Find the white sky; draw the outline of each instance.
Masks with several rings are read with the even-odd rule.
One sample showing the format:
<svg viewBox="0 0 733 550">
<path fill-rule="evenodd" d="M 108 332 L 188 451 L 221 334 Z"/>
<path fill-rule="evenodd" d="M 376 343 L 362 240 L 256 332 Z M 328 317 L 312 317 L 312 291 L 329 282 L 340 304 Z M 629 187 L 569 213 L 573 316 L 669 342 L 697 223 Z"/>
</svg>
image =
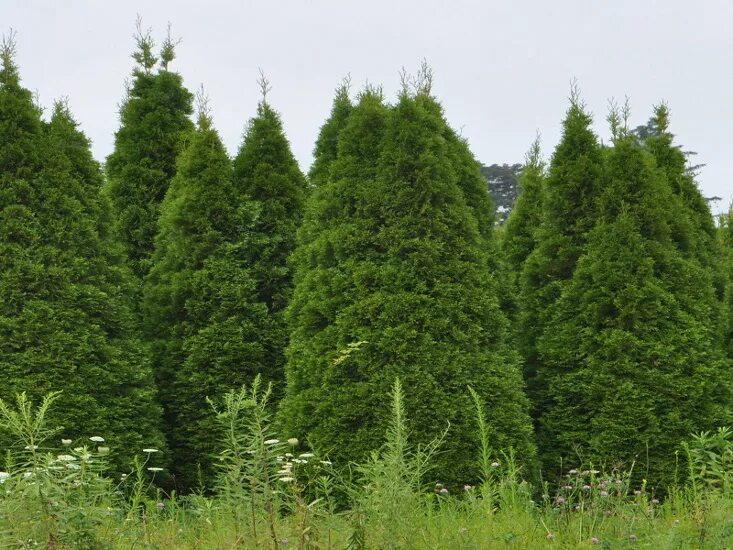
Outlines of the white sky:
<svg viewBox="0 0 733 550">
<path fill-rule="evenodd" d="M 444 105 L 449 122 L 467 138 L 476 157 L 485 164 L 521 162 L 538 129 L 542 134 L 544 157 L 549 157 L 559 137 L 571 79 L 576 78 L 602 138 L 609 139 L 605 119 L 609 98 L 630 96 L 633 127 L 646 121 L 655 102 L 666 100 L 672 111 L 672 130 L 686 148 L 699 152 L 696 161 L 707 164 L 698 180 L 705 195 L 722 196 L 718 210 L 733 200 L 731 137 L 733 133 L 733 101 L 730 94 L 733 59 L 733 3 L 726 0 L 566 0 L 540 1 L 334 0 L 184 1 L 0 0 L 0 32 L 17 31 L 18 59 L 24 84 L 39 93 L 42 104 L 50 106 L 53 99 L 67 95 L 76 118 L 93 142 L 95 156 L 102 161 L 111 151 L 118 123 L 117 106 L 123 96 L 124 82 L 132 70 L 133 33 L 138 12 L 160 43 L 170 20 L 174 36 L 182 38 L 173 67 L 192 91 L 203 84 L 210 98 L 215 123 L 232 155 L 236 152 L 246 121 L 254 114 L 259 96 L 257 67 L 262 67 L 273 87 L 267 99 L 281 112 L 294 153 L 306 171 L 318 129 L 329 113 L 334 87 L 350 72 L 355 92 L 367 81 L 383 85 L 388 99 L 396 96 L 401 66 L 414 72 L 425 57 L 435 74 L 434 92 Z"/>
</svg>

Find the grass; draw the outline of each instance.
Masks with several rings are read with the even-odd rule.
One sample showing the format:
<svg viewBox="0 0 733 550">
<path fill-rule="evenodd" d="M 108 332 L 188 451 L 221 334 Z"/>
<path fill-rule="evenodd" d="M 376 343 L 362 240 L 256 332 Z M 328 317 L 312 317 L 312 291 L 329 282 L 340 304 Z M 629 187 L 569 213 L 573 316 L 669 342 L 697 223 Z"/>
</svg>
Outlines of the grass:
<svg viewBox="0 0 733 550">
<path fill-rule="evenodd" d="M 386 429 L 385 444 L 362 464 L 353 464 L 347 476 L 294 440 L 280 441 L 272 432 L 268 403 L 269 391 L 256 380 L 251 387 L 229 393 L 215 410 L 226 435 L 220 457 L 221 474 L 214 494 L 164 495 L 156 486 L 155 449 L 143 449 L 127 474 L 114 474 L 105 467 L 111 453 L 97 433 L 78 442 L 55 441 L 55 432 L 46 427 L 44 417 L 56 397 L 51 395 L 36 407 L 21 394 L 12 406 L 0 400 L 0 422 L 17 437 L 17 449 L 8 451 L 0 482 L 0 547 L 15 548 L 165 549 L 236 548 L 363 549 L 367 548 L 464 549 L 503 548 L 733 548 L 732 437 L 729 430 L 695 436 L 685 447 L 691 472 L 685 485 L 671 491 L 661 503 L 643 487 L 632 487 L 627 473 L 571 470 L 558 488 L 538 491 L 523 480 L 511 452 L 499 458 L 489 456 L 488 435 L 479 400 L 474 394 L 481 444 L 477 462 L 482 473 L 482 483 L 451 493 L 445 486 L 425 486 L 432 456 L 440 449 L 442 437 L 421 449 L 409 445 L 401 388 L 397 381 L 391 394 L 392 420 Z"/>
</svg>

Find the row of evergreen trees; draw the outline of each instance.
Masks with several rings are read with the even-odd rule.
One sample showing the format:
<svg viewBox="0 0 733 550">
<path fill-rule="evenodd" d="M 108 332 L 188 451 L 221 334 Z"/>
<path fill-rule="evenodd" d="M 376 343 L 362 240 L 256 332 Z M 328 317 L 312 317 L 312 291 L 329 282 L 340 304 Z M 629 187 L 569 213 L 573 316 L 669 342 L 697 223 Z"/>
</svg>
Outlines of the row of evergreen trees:
<svg viewBox="0 0 733 550">
<path fill-rule="evenodd" d="M 388 410 L 386 395 L 396 376 L 402 380 L 413 441 L 423 444 L 444 437 L 433 477 L 452 484 L 475 481 L 478 440 L 469 386 L 485 406 L 493 451 L 512 448 L 531 472 L 538 465 L 553 476 L 564 461 L 629 466 L 635 459 L 655 484 L 674 480 L 676 450 L 689 433 L 732 422 L 733 217 L 716 225 L 668 128 L 667 107 L 658 106 L 645 139 L 627 129 L 627 109 L 611 111 L 612 144 L 600 144 L 576 91 L 572 95 L 561 139 L 547 167 L 535 142 L 521 176 L 523 193 L 505 227 L 497 233 L 485 181 L 466 143 L 451 129 L 431 91 L 431 74 L 425 68 L 403 86 L 394 105 L 386 102 L 380 89 L 368 86 L 352 102 L 347 83 L 338 88 L 330 116 L 321 129 L 310 174 L 304 178 L 291 152 L 280 119 L 267 100 L 268 82 L 236 156 L 230 160 L 200 95 L 196 123 L 191 122 L 194 98 L 170 66 L 176 52 L 168 37 L 157 54 L 149 32 L 137 34 L 136 66 L 121 112 L 121 123 L 104 175 L 65 104 L 57 104 L 47 122 L 18 77 L 12 40 L 3 43 L 0 85 L 0 367 L 7 377 L 0 398 L 24 390 L 36 396 L 63 389 L 55 421 L 64 427 L 60 436 L 104 435 L 118 450 L 120 464 L 145 446 L 168 449 L 170 471 L 181 489 L 211 483 L 215 473 L 216 424 L 208 401 L 260 374 L 274 383 L 282 434 L 299 437 L 344 466 L 379 446 Z"/>
</svg>

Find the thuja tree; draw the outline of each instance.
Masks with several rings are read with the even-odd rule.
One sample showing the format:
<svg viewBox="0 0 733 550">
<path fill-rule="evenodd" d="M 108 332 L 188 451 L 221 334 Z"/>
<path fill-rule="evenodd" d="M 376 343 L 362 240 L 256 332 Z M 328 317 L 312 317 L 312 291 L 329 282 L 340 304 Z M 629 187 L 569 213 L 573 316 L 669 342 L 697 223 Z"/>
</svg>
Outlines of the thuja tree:
<svg viewBox="0 0 733 550">
<path fill-rule="evenodd" d="M 230 160 L 208 115 L 202 111 L 197 126 L 179 160 L 177 172 L 162 206 L 155 252 L 150 272 L 146 279 L 143 310 L 147 333 L 153 343 L 154 368 L 164 409 L 168 437 L 174 460 L 172 468 L 179 488 L 188 489 L 211 483 L 215 472 L 212 457 L 219 439 L 213 412 L 207 397 L 215 400 L 232 388 L 250 382 L 255 375 L 267 369 L 267 340 L 271 331 L 266 304 L 258 300 L 258 288 L 249 270 L 249 231 L 254 213 L 251 206 L 233 184 Z"/>
<path fill-rule="evenodd" d="M 284 309 L 288 302 L 292 291 L 292 276 L 287 262 L 295 246 L 296 231 L 302 219 L 307 188 L 305 178 L 301 172 L 292 153 L 279 116 L 266 101 L 267 81 L 262 81 L 264 96 L 258 107 L 257 116 L 250 120 L 244 139 L 234 163 L 234 186 L 238 193 L 259 210 L 249 233 L 249 252 L 245 259 L 256 285 L 257 300 L 265 304 L 271 317 L 271 332 L 260 335 L 260 342 L 266 350 L 264 361 L 269 367 L 264 379 L 276 382 L 278 394 L 284 386 L 284 351 L 287 345 L 288 333 L 284 317 Z"/>
<path fill-rule="evenodd" d="M 517 317 L 518 343 L 525 362 L 524 373 L 535 420 L 546 408 L 546 400 L 542 361 L 537 352 L 537 340 L 547 330 L 553 304 L 561 294 L 566 283 L 572 277 L 578 259 L 583 252 L 587 233 L 595 224 L 595 197 L 601 185 L 603 160 L 601 147 L 591 128 L 592 118 L 585 110 L 574 87 L 571 97 L 571 103 L 564 120 L 562 137 L 553 154 L 544 184 L 540 225 L 534 233 L 534 248 L 524 261 L 520 277 L 519 313 Z"/>
<path fill-rule="evenodd" d="M 531 461 L 533 447 L 526 403 L 516 358 L 505 346 L 507 324 L 498 304 L 495 282 L 487 269 L 486 242 L 459 183 L 462 166 L 455 165 L 456 153 L 439 106 L 423 86 L 414 96 L 403 92 L 394 108 L 385 106 L 378 90 L 365 91 L 339 136 L 338 151 L 328 182 L 316 191 L 310 202 L 295 257 L 296 288 L 289 314 L 293 331 L 289 350 L 288 391 L 280 416 L 292 435 L 307 436 L 315 446 L 327 452 L 342 466 L 361 458 L 381 444 L 388 413 L 388 391 L 398 376 L 406 389 L 406 404 L 413 441 L 425 443 L 449 429 L 433 477 L 450 483 L 475 480 L 476 431 L 466 386 L 471 385 L 482 396 L 491 412 L 492 440 L 497 449 L 513 447 Z"/>
<path fill-rule="evenodd" d="M 708 321 L 710 290 L 698 285 L 708 280 L 698 262 L 681 253 L 674 239 L 675 220 L 686 212 L 652 157 L 625 131 L 617 127 L 613 148 L 608 157 L 607 181 L 598 201 L 598 225 L 590 232 L 585 252 L 564 292 L 552 309 L 553 316 L 538 344 L 547 383 L 548 404 L 539 421 L 544 463 L 552 471 L 557 471 L 561 458 L 575 454 L 588 464 L 635 468 L 635 476 L 657 486 L 674 483 L 677 465 L 675 452 L 690 434 L 730 420 L 730 375 L 717 346 L 716 335 Z"/>
<path fill-rule="evenodd" d="M 349 115 L 353 109 L 353 105 L 349 96 L 350 81 L 347 77 L 337 89 L 333 102 L 330 116 L 322 126 L 319 133 L 314 150 L 314 161 L 308 173 L 309 183 L 312 187 L 318 187 L 328 180 L 330 167 L 337 155 L 338 141 L 338 135 L 346 124 Z"/>
<path fill-rule="evenodd" d="M 544 166 L 541 156 L 539 136 L 533 143 L 526 157 L 519 179 L 520 195 L 505 224 L 502 236 L 502 250 L 509 267 L 514 290 L 517 291 L 519 286 L 519 276 L 525 261 L 536 246 L 536 232 L 540 225 L 542 218 L 542 202 Z"/>
<path fill-rule="evenodd" d="M 176 159 L 182 148 L 184 135 L 193 128 L 189 117 L 192 112 L 192 96 L 183 85 L 180 75 L 167 69 L 174 58 L 174 45 L 169 36 L 163 44 L 159 56 L 154 55 L 154 44 L 149 32 L 142 32 L 138 27 L 137 48 L 133 56 L 137 64 L 120 111 L 120 127 L 116 133 L 114 152 L 108 157 L 106 168 L 110 187 L 106 191 L 112 201 L 120 235 L 134 273 L 141 278 L 147 273 L 153 248 L 160 206 L 176 170 Z"/>
<path fill-rule="evenodd" d="M 49 424 L 63 427 L 58 437 L 81 438 L 101 435 L 114 450 L 114 460 L 119 467 L 144 447 L 162 447 L 161 420 L 149 364 L 142 352 L 128 294 L 131 276 L 124 266 L 119 246 L 111 239 L 100 194 L 102 177 L 99 165 L 93 160 L 86 137 L 78 130 L 65 105 L 56 105 L 49 123 L 42 122 L 29 92 L 20 85 L 17 69 L 13 62 L 13 43 L 3 45 L 0 75 L 0 280 L 0 368 L 5 375 L 0 397 L 10 399 L 14 393 L 24 391 L 37 400 L 52 390 L 62 392 Z"/>
<path fill-rule="evenodd" d="M 669 109 L 664 103 L 655 107 L 654 112 L 649 124 L 654 130 L 646 140 L 645 145 L 654 157 L 658 167 L 662 172 L 673 192 L 678 198 L 685 215 L 677 216 L 674 221 L 673 238 L 681 253 L 686 257 L 697 261 L 702 269 L 703 278 L 699 282 L 699 287 L 708 289 L 712 295 L 704 301 L 710 308 L 707 321 L 713 326 L 722 327 L 725 280 L 724 254 L 717 239 L 715 223 L 708 204 L 700 191 L 694 178 L 693 170 L 688 166 L 687 157 L 680 147 L 674 143 L 674 138 L 669 129 Z"/>
<path fill-rule="evenodd" d="M 727 213 L 720 216 L 720 224 L 718 229 L 719 235 L 719 240 L 724 256 L 724 272 L 726 284 L 724 318 L 723 324 L 724 336 L 724 344 L 727 349 L 729 358 L 733 360 L 733 209 L 729 209 Z"/>
</svg>

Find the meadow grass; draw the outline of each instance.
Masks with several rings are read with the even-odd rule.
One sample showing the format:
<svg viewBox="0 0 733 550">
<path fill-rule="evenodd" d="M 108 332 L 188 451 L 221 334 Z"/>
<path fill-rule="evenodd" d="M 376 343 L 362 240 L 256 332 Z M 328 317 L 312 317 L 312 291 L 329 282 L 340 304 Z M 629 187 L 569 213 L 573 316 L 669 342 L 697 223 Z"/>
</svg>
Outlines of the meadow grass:
<svg viewBox="0 0 733 550">
<path fill-rule="evenodd" d="M 481 451 L 476 461 L 482 476 L 478 485 L 452 489 L 430 481 L 430 460 L 440 449 L 444 433 L 424 447 L 410 445 L 400 383 L 396 382 L 391 396 L 392 420 L 385 430 L 385 445 L 361 463 L 338 469 L 294 439 L 280 439 L 273 433 L 269 407 L 269 389 L 256 380 L 251 387 L 227 394 L 215 408 L 224 436 L 219 460 L 221 473 L 214 491 L 181 496 L 163 493 L 155 482 L 161 471 L 155 464 L 157 449 L 143 449 L 127 474 L 114 473 L 106 467 L 112 452 L 100 434 L 88 434 L 78 441 L 58 440 L 44 419 L 55 399 L 52 394 L 36 407 L 22 393 L 12 405 L 0 401 L 0 421 L 17 439 L 17 448 L 8 450 L 0 477 L 0 547 L 12 548 L 165 549 L 233 548 L 366 549 L 376 548 L 455 549 L 512 548 L 733 548 L 733 493 L 730 485 L 733 461 L 733 439 L 729 430 L 697 435 L 685 445 L 686 481 L 668 491 L 663 499 L 649 492 L 644 484 L 633 486 L 631 472 L 601 472 L 590 468 L 569 470 L 557 485 L 534 487 L 525 480 L 511 452 L 491 457 L 487 426 L 478 397 L 474 394 Z"/>
</svg>

